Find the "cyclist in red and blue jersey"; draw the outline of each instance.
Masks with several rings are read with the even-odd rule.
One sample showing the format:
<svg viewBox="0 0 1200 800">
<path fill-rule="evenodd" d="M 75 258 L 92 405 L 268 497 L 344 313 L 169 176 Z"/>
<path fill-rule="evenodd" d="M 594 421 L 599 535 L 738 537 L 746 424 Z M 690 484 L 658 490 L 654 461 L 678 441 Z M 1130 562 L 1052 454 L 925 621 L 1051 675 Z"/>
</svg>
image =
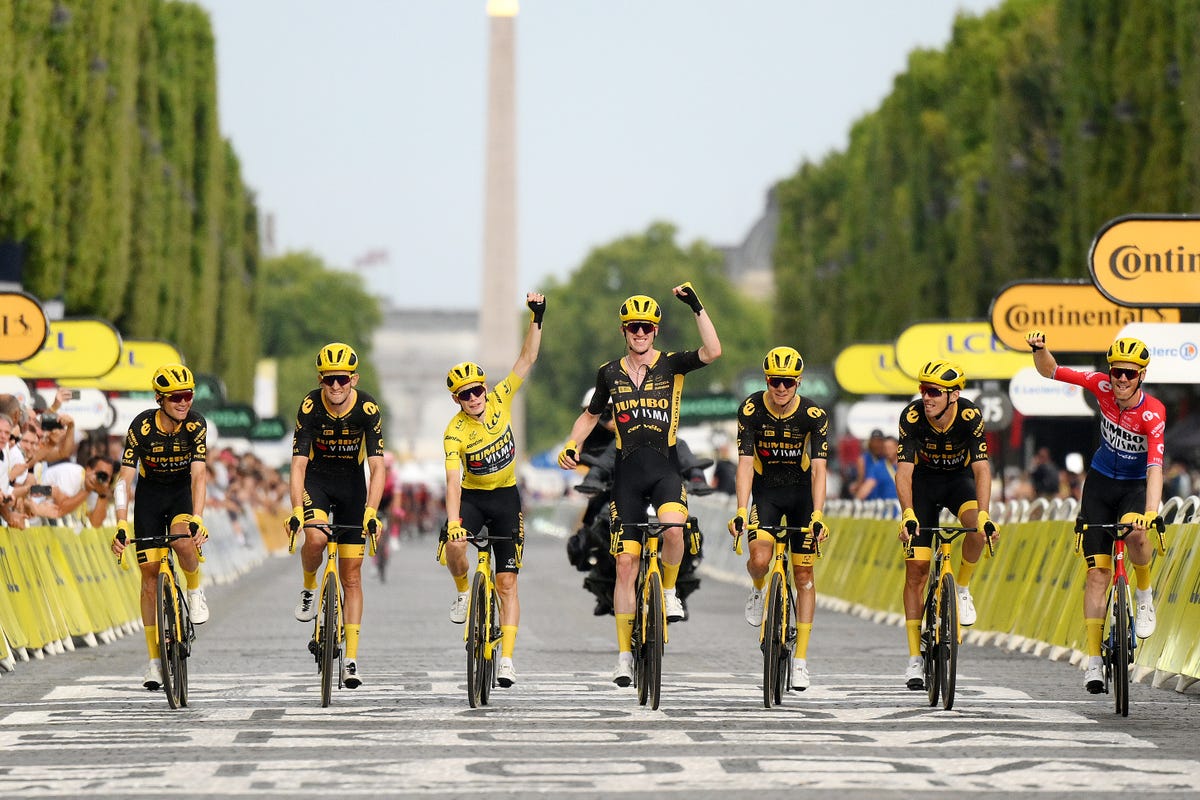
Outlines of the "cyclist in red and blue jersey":
<svg viewBox="0 0 1200 800">
<path fill-rule="evenodd" d="M 1107 351 L 1108 372 L 1081 371 L 1059 366 L 1047 348 L 1043 331 L 1031 331 L 1026 335 L 1038 372 L 1044 377 L 1084 387 L 1096 397 L 1101 411 L 1101 442 L 1091 462 L 1082 493 L 1080 519 L 1083 523 L 1106 524 L 1114 521 L 1132 523 L 1133 530 L 1126 540 L 1137 584 L 1135 629 L 1139 638 L 1147 638 L 1155 631 L 1156 619 L 1150 577 L 1152 545 L 1145 532 L 1157 521 L 1162 494 L 1166 417 L 1164 405 L 1141 389 L 1151 354 L 1145 343 L 1135 338 L 1117 338 Z M 1084 606 L 1087 654 L 1085 685 L 1090 693 L 1104 692 L 1101 649 L 1107 589 L 1112 580 L 1112 536 L 1107 530 L 1083 533 L 1083 553 L 1088 569 L 1085 583 Z"/>
</svg>

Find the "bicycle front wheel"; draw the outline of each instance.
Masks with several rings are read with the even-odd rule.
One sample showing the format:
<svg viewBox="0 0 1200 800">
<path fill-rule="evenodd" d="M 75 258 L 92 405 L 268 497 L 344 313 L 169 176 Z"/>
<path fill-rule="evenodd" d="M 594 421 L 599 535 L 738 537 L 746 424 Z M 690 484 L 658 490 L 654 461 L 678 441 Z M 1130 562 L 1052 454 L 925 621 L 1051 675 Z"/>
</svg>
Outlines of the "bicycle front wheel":
<svg viewBox="0 0 1200 800">
<path fill-rule="evenodd" d="M 183 596 L 183 591 L 176 583 L 175 588 L 175 608 L 178 613 L 175 638 L 172 657 L 178 705 L 182 707 L 188 706 L 188 681 L 187 660 L 190 648 L 190 624 L 186 602 Z"/>
<path fill-rule="evenodd" d="M 773 574 L 769 585 L 766 602 L 766 612 L 763 622 L 761 647 L 763 656 L 763 680 L 762 684 L 764 707 L 769 708 L 781 701 L 779 686 L 780 654 L 783 649 L 781 634 L 783 622 L 783 611 L 782 580 L 780 575 Z"/>
<path fill-rule="evenodd" d="M 500 614 L 498 595 L 495 591 L 489 591 L 487 605 L 488 611 L 485 626 L 486 635 L 484 641 L 483 655 L 484 659 L 482 669 L 483 675 L 480 687 L 480 697 L 482 704 L 486 705 L 489 701 L 492 688 L 496 685 L 496 677 L 498 658 L 497 650 L 500 644 L 501 636 L 499 620 Z"/>
<path fill-rule="evenodd" d="M 644 627 L 645 635 L 645 667 L 648 702 L 653 710 L 658 710 L 660 700 L 662 660 L 664 645 L 665 618 L 663 602 L 663 595 L 660 576 L 655 573 L 650 575 L 648 580 L 649 592 L 645 612 L 646 619 Z"/>
<path fill-rule="evenodd" d="M 179 705 L 175 671 L 176 663 L 174 656 L 177 628 L 176 621 L 178 617 L 174 609 L 173 581 L 165 574 L 159 573 L 156 588 L 156 617 L 163 688 L 170 708 L 175 710 Z"/>
<path fill-rule="evenodd" d="M 486 587 L 483 575 L 476 573 L 471 590 L 466 647 L 467 693 L 470 707 L 475 708 L 486 703 L 484 685 L 487 680 L 487 667 L 485 661 L 485 650 L 488 636 L 487 625 Z"/>
<path fill-rule="evenodd" d="M 921 638 L 924 661 L 924 680 L 929 706 L 937 706 L 940 689 L 939 647 L 937 639 L 938 612 L 937 595 L 937 583 L 931 580 L 927 593 Z"/>
<path fill-rule="evenodd" d="M 941 578 L 941 606 L 939 615 L 938 638 L 938 670 L 941 687 L 942 706 L 946 710 L 951 710 L 955 700 L 957 656 L 958 652 L 958 621 L 957 588 L 954 576 L 948 573 Z"/>
<path fill-rule="evenodd" d="M 1114 645 L 1111 649 L 1115 712 L 1123 716 L 1128 716 L 1129 702 L 1129 675 L 1132 652 L 1129 619 L 1129 595 L 1127 580 L 1122 576 L 1117 578 L 1113 592 L 1113 627 L 1111 631 Z"/>
<path fill-rule="evenodd" d="M 338 646 L 337 613 L 337 585 L 335 580 L 330 578 L 325 581 L 322 597 L 321 616 L 321 627 L 318 636 L 320 654 L 321 692 L 321 707 L 328 707 L 331 701 L 333 676 Z"/>
</svg>

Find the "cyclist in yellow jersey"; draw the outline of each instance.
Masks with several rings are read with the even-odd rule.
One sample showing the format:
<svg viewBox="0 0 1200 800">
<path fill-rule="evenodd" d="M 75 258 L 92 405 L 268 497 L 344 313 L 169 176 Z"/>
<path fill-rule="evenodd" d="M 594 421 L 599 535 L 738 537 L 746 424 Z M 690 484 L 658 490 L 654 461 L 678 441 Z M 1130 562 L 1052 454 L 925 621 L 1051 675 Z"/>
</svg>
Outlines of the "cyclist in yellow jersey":
<svg viewBox="0 0 1200 800">
<path fill-rule="evenodd" d="M 490 534 L 499 538 L 490 543 L 495 557 L 496 587 L 500 600 L 501 654 L 496 674 L 498 684 L 507 689 L 517 681 L 513 658 L 519 621 L 518 575 L 521 565 L 524 535 L 521 502 L 515 475 L 515 440 L 511 425 L 511 401 L 536 362 L 540 346 L 542 321 L 546 306 L 545 296 L 529 292 L 525 298 L 532 314 L 521 351 L 509 374 L 489 392 L 485 373 L 478 364 L 463 361 L 450 369 L 445 384 L 461 410 L 451 419 L 444 432 L 446 484 L 445 507 L 448 522 L 445 558 L 458 593 L 450 609 L 450 620 L 461 625 L 467 619 L 469 583 L 466 536 L 477 534 L 486 526 Z"/>
<path fill-rule="evenodd" d="M 592 399 L 577 419 L 557 462 L 564 469 L 574 469 L 578 463 L 577 442 L 583 441 L 593 429 L 610 398 L 613 403 L 618 452 L 612 490 L 611 514 L 626 523 L 646 522 L 646 505 L 653 505 L 660 523 L 680 523 L 664 531 L 661 555 L 665 609 L 669 623 L 684 620 L 684 610 L 675 588 L 684 550 L 683 526 L 687 518 L 687 498 L 675 450 L 684 375 L 712 362 L 721 355 L 721 345 L 714 326 L 690 282 L 674 287 L 672 293 L 694 311 L 702 345 L 698 350 L 663 353 L 653 347 L 662 313 L 656 301 L 645 295 L 633 295 L 620 306 L 619 317 L 626 347 L 626 356 L 600 366 Z M 623 688 L 632 682 L 632 632 L 636 605 L 635 588 L 641 553 L 640 534 L 635 528 L 620 535 L 613 603 L 617 626 L 618 660 L 612 681 Z"/>
<path fill-rule="evenodd" d="M 999 532 L 987 513 L 991 496 L 991 476 L 983 415 L 972 402 L 959 396 L 967 378 L 959 365 L 937 359 L 926 363 L 918 375 L 920 398 L 909 403 L 900 414 L 896 490 L 902 513 L 899 537 L 906 545 L 906 571 L 903 595 L 909 656 L 905 682 L 910 690 L 924 690 L 924 662 L 920 654 L 920 630 L 924 592 L 932 560 L 934 534 L 920 530 L 920 524 L 936 528 L 941 507 L 953 513 L 965 527 L 976 527 L 980 530 L 965 535 L 959 568 L 955 576 L 958 587 L 959 620 L 962 627 L 975 624 L 976 610 L 968 586 L 984 546 L 984 531 L 997 541 Z M 918 526 L 915 536 L 909 534 L 908 523 Z"/>
<path fill-rule="evenodd" d="M 814 567 L 818 544 L 829 535 L 823 520 L 823 508 L 826 497 L 829 417 L 823 409 L 798 393 L 805 365 L 799 352 L 790 347 L 776 347 L 767 353 L 762 366 L 768 389 L 751 394 L 742 402 L 737 419 L 738 460 L 735 483 L 737 512 L 727 527 L 733 536 L 746 529 L 751 552 L 746 567 L 754 586 L 745 607 L 746 622 L 759 627 L 763 618 L 764 592 L 774 548 L 774 537 L 769 534 L 759 535 L 758 525 L 779 526 L 786 515 L 788 527 L 809 526 L 813 536 L 791 532 L 792 566 L 797 591 L 796 606 L 797 639 L 794 656 L 792 686 L 802 691 L 810 686 L 807 655 L 815 608 Z"/>
<path fill-rule="evenodd" d="M 195 382 L 191 370 L 180 363 L 161 366 L 151 379 L 158 407 L 142 412 L 133 419 L 126 434 L 122 463 L 114 491 L 118 533 L 111 550 L 120 557 L 132 532 L 142 578 L 140 603 L 150 660 L 143 684 L 149 690 L 158 690 L 162 684 L 161 663 L 154 604 L 161 551 L 144 547 L 137 540 L 162 535 L 166 527 L 172 535 L 190 534 L 191 538 L 170 542 L 186 581 L 190 622 L 197 625 L 209 620 L 209 611 L 201 582 L 198 547 L 209 538 L 201 516 L 205 508 L 207 477 L 207 427 L 204 418 L 192 408 Z M 137 506 L 132 527 L 128 521 L 130 491 L 137 476 Z"/>
<path fill-rule="evenodd" d="M 342 682 L 349 689 L 359 688 L 363 681 L 357 658 L 363 608 L 361 566 L 366 548 L 366 536 L 377 537 L 380 529 L 377 511 L 386 479 L 380 407 L 371 395 L 357 389 L 359 358 L 348 344 L 333 342 L 321 348 L 315 360 L 320 387 L 309 392 L 300 404 L 293 440 L 290 485 L 293 512 L 285 524 L 289 532 L 297 533 L 305 522 L 329 522 L 352 524 L 361 519 L 362 532 L 338 536 L 339 577 L 344 590 L 345 642 Z M 327 544 L 326 533 L 306 527 L 301 554 L 303 585 L 294 616 L 304 622 L 313 620 L 318 612 L 315 594 Z M 364 478 L 364 459 L 370 478 Z"/>
</svg>

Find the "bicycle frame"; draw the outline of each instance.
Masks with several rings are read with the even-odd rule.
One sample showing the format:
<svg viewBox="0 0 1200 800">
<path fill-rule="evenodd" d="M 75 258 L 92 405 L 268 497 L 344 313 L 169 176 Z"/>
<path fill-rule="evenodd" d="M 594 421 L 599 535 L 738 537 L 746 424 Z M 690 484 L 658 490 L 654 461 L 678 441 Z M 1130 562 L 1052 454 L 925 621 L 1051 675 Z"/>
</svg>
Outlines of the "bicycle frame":
<svg viewBox="0 0 1200 800">
<path fill-rule="evenodd" d="M 976 528 L 931 526 L 920 529 L 933 533 L 935 547 L 928 580 L 922 620 L 921 639 L 925 673 L 924 677 L 930 706 L 937 705 L 940 692 L 943 708 L 950 711 L 953 707 L 955 695 L 958 647 L 961 642 L 961 627 L 959 622 L 957 589 L 951 563 L 953 541 L 964 534 L 976 532 Z M 991 541 L 989 536 L 988 549 L 991 553 Z"/>
<path fill-rule="evenodd" d="M 321 704 L 323 708 L 329 706 L 332 697 L 333 675 L 336 670 L 338 689 L 343 688 L 341 677 L 345 654 L 344 639 L 345 626 L 344 613 L 344 593 L 339 574 L 338 538 L 340 533 L 361 530 L 361 525 L 332 524 L 324 521 L 306 522 L 303 527 L 322 531 L 327 538 L 325 563 L 319 587 L 319 601 L 318 612 L 314 620 L 313 635 L 308 647 L 316 661 L 321 681 Z"/>
<path fill-rule="evenodd" d="M 469 597 L 468 622 L 464 631 L 464 639 L 467 658 L 467 688 L 470 708 L 488 704 L 491 689 L 495 684 L 497 660 L 496 651 L 502 640 L 500 625 L 500 601 L 496 587 L 494 567 L 490 545 L 492 541 L 510 541 L 512 537 L 494 537 L 483 534 L 470 534 L 466 540 L 477 547 L 477 564 Z"/>
</svg>

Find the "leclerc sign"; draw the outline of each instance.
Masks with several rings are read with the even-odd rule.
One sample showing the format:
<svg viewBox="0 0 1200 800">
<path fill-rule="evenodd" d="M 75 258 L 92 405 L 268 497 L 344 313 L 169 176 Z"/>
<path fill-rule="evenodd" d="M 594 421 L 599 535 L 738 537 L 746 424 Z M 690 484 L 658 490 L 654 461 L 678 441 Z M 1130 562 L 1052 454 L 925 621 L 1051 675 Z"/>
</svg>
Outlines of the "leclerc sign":
<svg viewBox="0 0 1200 800">
<path fill-rule="evenodd" d="M 1164 323 L 1180 321 L 1180 311 L 1175 308 L 1135 308 L 1119 306 L 1107 298 L 1091 283 L 1079 281 L 1047 281 L 1015 282 L 1003 288 L 993 301 L 990 314 L 992 327 L 998 339 L 1010 348 L 1022 351 L 1028 350 L 1025 340 L 1025 333 L 1033 328 L 1043 331 L 1053 352 L 1104 352 L 1124 325 L 1136 322 Z"/>
<path fill-rule="evenodd" d="M 1120 336 L 1138 338 L 1145 342 L 1150 349 L 1151 357 L 1146 376 L 1147 383 L 1164 383 L 1195 384 L 1200 383 L 1200 323 L 1181 323 L 1156 325 L 1139 323 L 1128 325 L 1120 331 Z"/>
<path fill-rule="evenodd" d="M 1130 306 L 1185 306 L 1200 305 L 1200 217 L 1180 215 L 1129 215 L 1112 220 L 1101 229 L 1093 242 L 1089 256 L 1089 267 L 1095 284 L 1102 293 L 1117 303 Z"/>
<path fill-rule="evenodd" d="M 990 323 L 986 321 L 969 321 L 965 322 L 922 323 L 911 326 L 902 332 L 896 342 L 896 358 L 899 368 L 915 381 L 923 365 L 930 360 L 947 360 L 959 364 L 965 372 L 968 381 L 983 379 L 1007 380 L 1020 370 L 1031 365 L 1031 354 L 1027 347 L 1022 352 L 1008 348 L 994 336 Z"/>
</svg>

